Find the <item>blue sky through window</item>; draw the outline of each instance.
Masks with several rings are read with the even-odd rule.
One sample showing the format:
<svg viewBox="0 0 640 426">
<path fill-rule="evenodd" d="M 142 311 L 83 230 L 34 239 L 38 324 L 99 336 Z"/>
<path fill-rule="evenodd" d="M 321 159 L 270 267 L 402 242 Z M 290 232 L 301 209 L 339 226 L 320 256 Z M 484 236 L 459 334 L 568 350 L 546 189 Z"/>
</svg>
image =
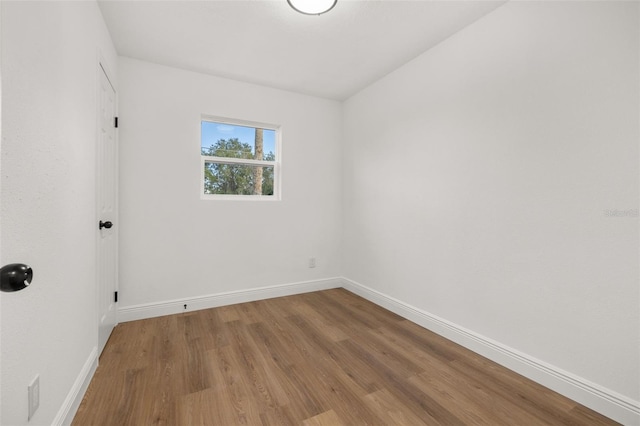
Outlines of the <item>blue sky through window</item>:
<svg viewBox="0 0 640 426">
<path fill-rule="evenodd" d="M 229 139 L 236 138 L 252 147 L 253 153 L 255 140 L 255 128 L 251 127 L 206 121 L 201 121 L 201 148 L 207 148 L 216 144 L 221 139 Z M 271 152 L 275 153 L 275 130 L 264 129 L 263 134 L 263 148 L 264 154 Z"/>
</svg>

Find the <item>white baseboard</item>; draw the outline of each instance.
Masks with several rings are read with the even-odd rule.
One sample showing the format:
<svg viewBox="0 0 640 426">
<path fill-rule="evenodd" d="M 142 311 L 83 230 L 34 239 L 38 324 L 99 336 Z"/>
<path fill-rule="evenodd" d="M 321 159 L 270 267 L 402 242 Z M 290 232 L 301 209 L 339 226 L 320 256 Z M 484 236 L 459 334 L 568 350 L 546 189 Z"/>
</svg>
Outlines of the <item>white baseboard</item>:
<svg viewBox="0 0 640 426">
<path fill-rule="evenodd" d="M 417 324 L 430 330 L 516 372 L 612 419 L 625 425 L 640 425 L 640 402 L 636 401 L 549 364 L 453 323 L 424 311 L 351 280 L 343 278 L 342 287 Z"/>
<path fill-rule="evenodd" d="M 118 309 L 117 316 L 118 322 L 125 322 L 204 309 L 228 305 L 310 292 L 342 287 L 342 278 L 330 278 L 326 279 L 302 282 L 243 290 L 222 293 L 160 302 L 122 307 Z"/>
<path fill-rule="evenodd" d="M 53 426 L 66 426 L 71 424 L 96 370 L 98 363 L 98 347 L 94 347 L 74 383 L 64 402 L 52 423 Z"/>
</svg>

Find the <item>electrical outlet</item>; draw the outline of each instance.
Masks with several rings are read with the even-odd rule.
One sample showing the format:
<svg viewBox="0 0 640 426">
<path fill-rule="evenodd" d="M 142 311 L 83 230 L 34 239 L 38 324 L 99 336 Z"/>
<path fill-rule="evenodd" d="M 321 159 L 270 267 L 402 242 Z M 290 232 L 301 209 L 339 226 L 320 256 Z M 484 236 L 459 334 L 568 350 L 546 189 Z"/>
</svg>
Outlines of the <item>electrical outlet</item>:
<svg viewBox="0 0 640 426">
<path fill-rule="evenodd" d="M 308 266 L 310 268 L 315 268 L 316 266 L 316 258 L 312 257 L 310 259 L 309 257 Z"/>
<path fill-rule="evenodd" d="M 39 406 L 39 391 L 40 387 L 39 382 L 39 376 L 40 375 L 36 376 L 28 387 L 28 420 L 31 420 Z"/>
</svg>

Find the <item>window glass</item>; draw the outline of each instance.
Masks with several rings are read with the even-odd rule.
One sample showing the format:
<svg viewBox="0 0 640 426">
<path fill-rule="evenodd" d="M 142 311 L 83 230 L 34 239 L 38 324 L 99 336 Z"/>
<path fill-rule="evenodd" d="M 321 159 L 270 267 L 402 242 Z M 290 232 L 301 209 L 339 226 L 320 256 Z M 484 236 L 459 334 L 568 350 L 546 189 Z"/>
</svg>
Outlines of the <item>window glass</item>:
<svg viewBox="0 0 640 426">
<path fill-rule="evenodd" d="M 278 199 L 279 170 L 278 155 L 278 131 L 275 126 L 270 128 L 265 125 L 250 126 L 245 123 L 236 124 L 228 120 L 220 121 L 203 117 L 201 125 L 202 190 L 201 195 L 205 198 L 230 198 L 237 199 L 240 195 L 244 198 L 265 198 Z"/>
</svg>

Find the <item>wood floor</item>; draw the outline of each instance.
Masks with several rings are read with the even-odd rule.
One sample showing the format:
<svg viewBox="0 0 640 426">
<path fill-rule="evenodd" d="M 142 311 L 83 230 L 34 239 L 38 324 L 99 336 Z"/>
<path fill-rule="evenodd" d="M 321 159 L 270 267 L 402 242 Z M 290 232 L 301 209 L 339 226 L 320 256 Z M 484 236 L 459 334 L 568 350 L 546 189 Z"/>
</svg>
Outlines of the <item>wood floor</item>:
<svg viewBox="0 0 640 426">
<path fill-rule="evenodd" d="M 414 324 L 343 289 L 335 289 L 126 323 L 117 326 L 100 359 L 100 364 L 74 420 L 73 425 L 287 425 L 607 425 L 617 423 Z"/>
</svg>

